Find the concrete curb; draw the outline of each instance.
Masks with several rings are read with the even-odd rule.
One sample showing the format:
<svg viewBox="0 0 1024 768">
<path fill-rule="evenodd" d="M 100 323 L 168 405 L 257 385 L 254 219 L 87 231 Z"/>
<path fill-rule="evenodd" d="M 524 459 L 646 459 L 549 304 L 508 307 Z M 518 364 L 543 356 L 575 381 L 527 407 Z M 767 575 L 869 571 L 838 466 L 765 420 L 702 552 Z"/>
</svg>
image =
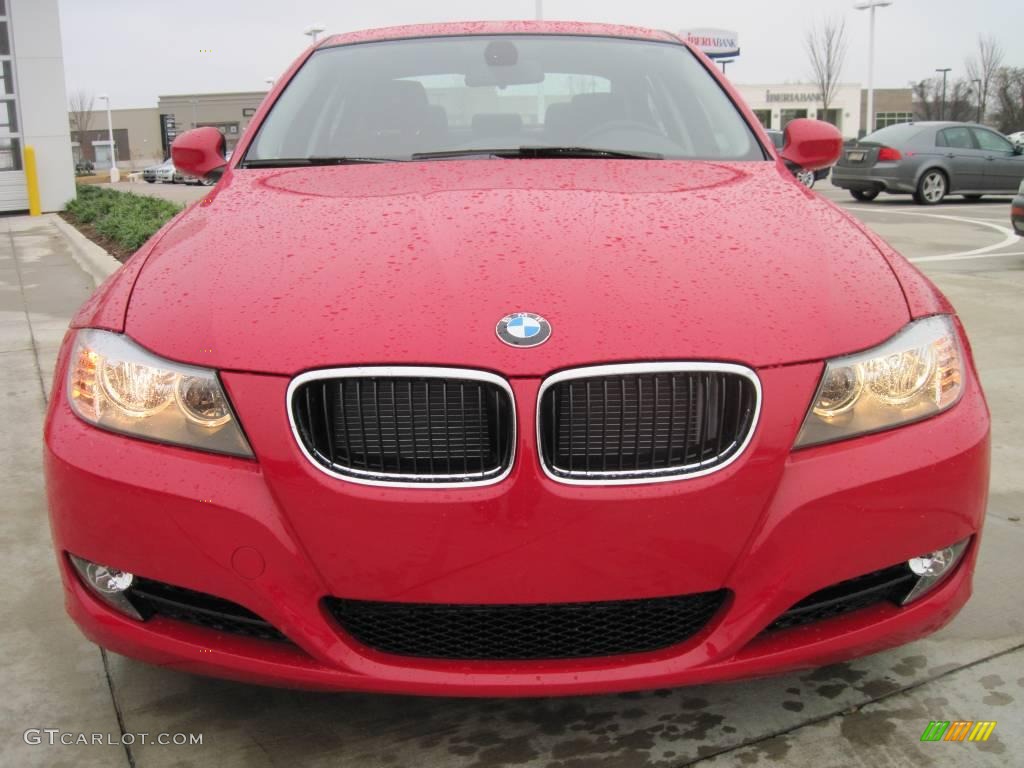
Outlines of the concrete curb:
<svg viewBox="0 0 1024 768">
<path fill-rule="evenodd" d="M 89 274 L 97 287 L 109 276 L 123 265 L 119 262 L 104 249 L 90 240 L 56 214 L 45 215 L 61 232 L 70 244 L 73 258 L 84 271 Z"/>
</svg>

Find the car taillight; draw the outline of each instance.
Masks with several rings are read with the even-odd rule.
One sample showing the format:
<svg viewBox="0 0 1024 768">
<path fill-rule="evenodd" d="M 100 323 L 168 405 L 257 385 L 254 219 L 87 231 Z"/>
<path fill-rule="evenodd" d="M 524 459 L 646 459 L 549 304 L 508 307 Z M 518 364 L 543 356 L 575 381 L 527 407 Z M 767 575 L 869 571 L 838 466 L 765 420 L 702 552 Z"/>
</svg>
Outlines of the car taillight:
<svg viewBox="0 0 1024 768">
<path fill-rule="evenodd" d="M 879 151 L 877 161 L 895 161 L 901 159 L 902 155 L 898 150 L 887 147 L 882 147 Z"/>
</svg>

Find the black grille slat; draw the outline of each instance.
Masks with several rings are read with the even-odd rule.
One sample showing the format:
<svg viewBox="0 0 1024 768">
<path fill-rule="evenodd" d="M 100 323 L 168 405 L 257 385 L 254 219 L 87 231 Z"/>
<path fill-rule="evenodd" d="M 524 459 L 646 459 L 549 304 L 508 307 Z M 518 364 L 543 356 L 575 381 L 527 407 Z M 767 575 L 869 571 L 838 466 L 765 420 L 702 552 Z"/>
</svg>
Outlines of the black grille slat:
<svg viewBox="0 0 1024 768">
<path fill-rule="evenodd" d="M 316 462 L 340 474 L 398 482 L 466 482 L 498 476 L 508 467 L 512 457 L 513 409 L 509 393 L 496 383 L 475 379 L 387 376 L 361 376 L 320 379 L 301 384 L 293 394 L 292 409 L 299 439 Z"/>
<path fill-rule="evenodd" d="M 771 624 L 765 631 L 772 631 L 800 626 L 847 614 L 884 602 L 900 604 L 912 589 L 917 579 L 905 562 L 894 566 L 843 581 L 815 592 L 794 605 Z"/>
<path fill-rule="evenodd" d="M 194 625 L 221 632 L 274 641 L 288 641 L 287 637 L 260 616 L 237 604 L 219 597 L 153 580 L 136 577 L 126 596 L 144 618 L 157 616 Z"/>
<path fill-rule="evenodd" d="M 327 598 L 324 604 L 342 628 L 362 644 L 377 651 L 405 656 L 471 660 L 520 660 L 600 657 L 654 651 L 682 643 L 705 627 L 725 601 L 727 590 L 672 597 L 590 603 L 512 605 L 467 605 L 388 603 Z"/>
<path fill-rule="evenodd" d="M 555 382 L 544 390 L 539 411 L 543 463 L 557 477 L 584 477 L 591 480 L 667 475 L 682 475 L 720 465 L 736 454 L 750 433 L 757 405 L 757 387 L 750 377 L 729 371 L 690 371 L 683 369 L 583 377 Z"/>
</svg>

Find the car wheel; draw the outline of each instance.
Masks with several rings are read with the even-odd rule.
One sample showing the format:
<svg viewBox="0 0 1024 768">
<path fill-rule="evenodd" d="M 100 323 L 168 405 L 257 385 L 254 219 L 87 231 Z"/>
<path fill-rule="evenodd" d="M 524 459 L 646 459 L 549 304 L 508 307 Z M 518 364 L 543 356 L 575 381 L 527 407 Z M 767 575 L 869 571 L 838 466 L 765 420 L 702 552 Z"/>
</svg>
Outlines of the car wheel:
<svg viewBox="0 0 1024 768">
<path fill-rule="evenodd" d="M 948 182 L 945 173 L 938 169 L 930 169 L 924 173 L 919 182 L 914 196 L 915 202 L 921 205 L 935 205 L 941 202 L 947 194 L 948 188 Z"/>
<path fill-rule="evenodd" d="M 803 185 L 809 189 L 814 188 L 815 179 L 815 175 L 813 171 L 802 170 L 796 172 L 795 175 L 796 179 Z"/>
<path fill-rule="evenodd" d="M 856 200 L 865 202 L 874 200 L 879 195 L 879 191 L 874 189 L 868 190 L 860 190 L 854 189 L 849 192 Z"/>
<path fill-rule="evenodd" d="M 969 194 L 964 196 L 964 198 L 969 201 L 977 201 L 981 199 L 983 195 L 977 194 Z"/>
</svg>

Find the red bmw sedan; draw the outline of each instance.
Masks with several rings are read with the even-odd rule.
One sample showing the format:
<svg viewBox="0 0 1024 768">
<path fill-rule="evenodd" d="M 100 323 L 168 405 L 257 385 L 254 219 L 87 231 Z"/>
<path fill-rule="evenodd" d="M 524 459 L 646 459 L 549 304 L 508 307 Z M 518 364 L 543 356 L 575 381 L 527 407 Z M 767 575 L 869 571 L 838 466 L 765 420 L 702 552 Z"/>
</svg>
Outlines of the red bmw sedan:
<svg viewBox="0 0 1024 768">
<path fill-rule="evenodd" d="M 840 133 L 822 122 L 794 120 L 779 153 L 712 62 L 672 34 L 633 28 L 565 23 L 481 23 L 397 28 L 335 36 L 306 51 L 269 94 L 229 162 L 216 129 L 200 128 L 177 138 L 173 162 L 188 175 L 218 181 L 209 195 L 163 228 L 79 310 L 60 352 L 44 441 L 50 520 L 69 613 L 89 638 L 113 651 L 174 669 L 268 684 L 324 689 L 456 695 L 548 695 L 678 686 L 822 665 L 908 642 L 948 623 L 968 598 L 987 501 L 990 418 L 963 330 L 948 300 L 901 256 L 839 209 L 796 183 L 790 168 L 827 168 L 840 153 Z"/>
</svg>

